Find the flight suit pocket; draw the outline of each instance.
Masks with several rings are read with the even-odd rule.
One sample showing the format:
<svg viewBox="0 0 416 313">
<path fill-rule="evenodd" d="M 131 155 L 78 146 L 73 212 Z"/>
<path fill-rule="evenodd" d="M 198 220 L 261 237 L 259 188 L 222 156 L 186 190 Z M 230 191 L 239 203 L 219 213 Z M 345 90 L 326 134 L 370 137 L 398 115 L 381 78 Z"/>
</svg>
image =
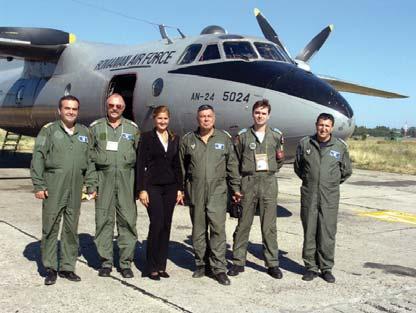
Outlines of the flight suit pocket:
<svg viewBox="0 0 416 313">
<path fill-rule="evenodd" d="M 80 148 L 79 161 L 79 167 L 83 172 L 86 171 L 86 170 L 88 166 L 88 145 L 86 144 L 82 144 Z"/>
<path fill-rule="evenodd" d="M 219 195 L 220 194 L 226 194 L 227 192 L 227 185 L 224 178 L 224 182 L 223 180 L 220 180 L 212 184 L 216 184 L 216 186 L 213 191 L 213 194 Z"/>
<path fill-rule="evenodd" d="M 93 159 L 92 157 L 92 159 L 96 166 L 97 170 L 101 170 L 105 169 L 109 167 L 109 163 L 107 160 L 107 153 L 103 152 L 99 153 L 97 152 L 96 151 Z"/>
<path fill-rule="evenodd" d="M 305 186 L 301 186 L 300 190 L 301 198 L 301 206 L 302 208 L 309 207 L 310 203 L 309 192 L 308 188 Z"/>
<path fill-rule="evenodd" d="M 186 192 L 185 198 L 190 206 L 194 204 L 193 199 L 194 199 L 192 193 L 192 185 L 190 181 L 188 179 L 185 184 L 185 194 Z"/>
<path fill-rule="evenodd" d="M 45 163 L 45 167 L 48 168 L 55 169 L 61 167 L 59 166 L 60 164 L 62 159 L 62 155 L 55 146 L 55 145 L 52 144 L 49 149 L 46 159 Z"/>
<path fill-rule="evenodd" d="M 132 152 L 129 152 L 124 155 L 124 159 L 126 167 L 127 168 L 134 167 L 136 160 L 136 153 L 134 151 L 130 151 Z"/>
<path fill-rule="evenodd" d="M 248 151 L 243 154 L 242 167 L 242 171 L 247 172 L 254 172 L 255 170 L 254 154 L 252 150 Z"/>
</svg>

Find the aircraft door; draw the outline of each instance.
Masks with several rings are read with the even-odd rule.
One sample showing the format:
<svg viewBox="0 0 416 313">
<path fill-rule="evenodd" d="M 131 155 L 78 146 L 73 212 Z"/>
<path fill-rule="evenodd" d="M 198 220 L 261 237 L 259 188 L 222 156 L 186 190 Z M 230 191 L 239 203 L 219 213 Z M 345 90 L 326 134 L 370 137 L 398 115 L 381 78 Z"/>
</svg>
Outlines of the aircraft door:
<svg viewBox="0 0 416 313">
<path fill-rule="evenodd" d="M 107 93 L 107 97 L 112 94 L 116 93 L 120 94 L 123 98 L 125 102 L 126 106 L 125 110 L 123 114 L 124 117 L 133 121 L 135 120 L 134 115 L 135 117 L 134 106 L 134 91 L 136 83 L 137 78 L 135 74 L 126 74 L 124 75 L 118 75 L 113 77 L 110 82 L 108 86 Z"/>
</svg>

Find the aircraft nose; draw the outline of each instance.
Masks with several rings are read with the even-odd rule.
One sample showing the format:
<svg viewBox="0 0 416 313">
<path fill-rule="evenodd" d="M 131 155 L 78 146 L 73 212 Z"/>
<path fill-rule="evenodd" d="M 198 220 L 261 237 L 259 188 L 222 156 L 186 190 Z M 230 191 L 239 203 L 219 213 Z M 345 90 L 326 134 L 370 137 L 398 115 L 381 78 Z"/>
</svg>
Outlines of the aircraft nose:
<svg viewBox="0 0 416 313">
<path fill-rule="evenodd" d="M 343 138 L 345 139 L 350 137 L 354 131 L 355 127 L 355 121 L 354 117 L 350 118 L 349 118 L 342 114 L 339 114 L 334 116 L 335 120 L 334 127 L 334 134 L 338 137 Z"/>
<path fill-rule="evenodd" d="M 269 88 L 281 92 L 311 101 L 330 108 L 340 113 L 349 119 L 353 118 L 354 113 L 348 102 L 344 99 L 340 93 L 336 91 L 333 87 L 313 74 L 298 68 L 295 68 L 290 71 L 288 71 L 283 75 L 279 75 L 270 82 Z"/>
</svg>

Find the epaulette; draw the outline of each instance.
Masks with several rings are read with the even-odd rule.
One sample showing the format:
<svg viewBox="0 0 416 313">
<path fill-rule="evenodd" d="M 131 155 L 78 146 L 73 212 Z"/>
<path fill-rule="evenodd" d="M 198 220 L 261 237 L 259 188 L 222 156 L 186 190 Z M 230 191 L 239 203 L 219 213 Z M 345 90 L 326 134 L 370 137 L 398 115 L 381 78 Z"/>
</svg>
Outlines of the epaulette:
<svg viewBox="0 0 416 313">
<path fill-rule="evenodd" d="M 191 131 L 189 132 L 188 132 L 185 134 L 184 134 L 182 138 L 184 138 L 193 132 Z"/>
<path fill-rule="evenodd" d="M 299 142 L 308 141 L 310 138 L 310 136 L 306 136 L 301 139 L 300 140 Z"/>
<path fill-rule="evenodd" d="M 47 128 L 53 124 L 53 122 L 50 122 L 46 124 L 42 127 L 44 128 Z"/>
<path fill-rule="evenodd" d="M 221 130 L 230 138 L 232 138 L 231 134 L 228 132 L 224 130 Z"/>
<path fill-rule="evenodd" d="M 245 128 L 241 129 L 238 133 L 238 135 L 239 135 L 243 134 L 247 132 L 247 128 Z"/>
<path fill-rule="evenodd" d="M 103 119 L 102 118 L 97 120 L 96 120 L 89 125 L 89 127 L 92 127 L 100 123 L 100 121 L 101 123 Z"/>
<path fill-rule="evenodd" d="M 348 147 L 348 145 L 343 139 L 339 138 L 336 138 L 347 147 Z"/>
<path fill-rule="evenodd" d="M 283 135 L 283 133 L 277 128 L 272 128 L 273 131 L 281 135 Z"/>
<path fill-rule="evenodd" d="M 137 124 L 134 122 L 130 120 L 126 119 L 126 121 L 130 123 L 132 125 L 137 128 L 139 128 Z"/>
</svg>

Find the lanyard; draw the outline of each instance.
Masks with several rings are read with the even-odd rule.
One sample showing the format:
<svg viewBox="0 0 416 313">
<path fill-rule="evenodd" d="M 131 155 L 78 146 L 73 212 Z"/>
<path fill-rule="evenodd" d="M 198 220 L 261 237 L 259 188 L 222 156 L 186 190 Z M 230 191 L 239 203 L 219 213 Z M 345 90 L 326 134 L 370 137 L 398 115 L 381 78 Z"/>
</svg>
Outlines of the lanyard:
<svg viewBox="0 0 416 313">
<path fill-rule="evenodd" d="M 124 132 L 124 126 L 122 122 L 121 125 L 122 127 L 120 137 L 118 139 L 117 144 L 119 143 Z M 106 125 L 106 138 L 107 142 L 109 141 L 108 138 L 108 125 Z"/>
</svg>

